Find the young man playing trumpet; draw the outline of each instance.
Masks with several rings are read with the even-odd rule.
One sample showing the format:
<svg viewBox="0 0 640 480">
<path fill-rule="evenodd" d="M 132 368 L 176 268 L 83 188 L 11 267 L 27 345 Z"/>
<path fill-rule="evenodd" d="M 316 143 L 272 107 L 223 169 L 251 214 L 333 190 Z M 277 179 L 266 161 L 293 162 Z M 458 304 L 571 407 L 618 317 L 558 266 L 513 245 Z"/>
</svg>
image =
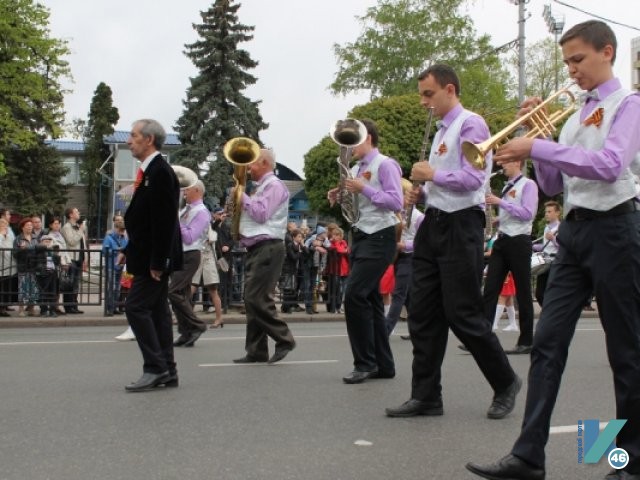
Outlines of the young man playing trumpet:
<svg viewBox="0 0 640 480">
<path fill-rule="evenodd" d="M 498 165 L 521 161 L 530 157 L 534 163 L 541 188 L 549 195 L 559 194 L 564 188 L 566 216 L 558 235 L 559 251 L 551 267 L 544 303 L 533 341 L 525 414 L 520 434 L 510 453 L 496 463 L 485 465 L 470 463 L 466 467 L 477 475 L 491 479 L 540 480 L 545 479 L 545 446 L 549 437 L 550 423 L 570 345 L 582 308 L 593 288 L 606 339 L 607 351 L 614 378 L 617 418 L 627 420 L 616 439 L 617 447 L 626 450 L 629 464 L 606 475 L 605 480 L 640 480 L 640 282 L 640 220 L 635 179 L 629 167 L 640 150 L 640 136 L 636 133 L 640 120 L 640 95 L 622 88 L 612 69 L 616 54 L 616 37 L 605 22 L 591 20 L 577 25 L 567 31 L 560 40 L 565 64 L 578 86 L 589 92 L 589 99 L 564 125 L 558 143 L 546 139 L 516 138 L 499 148 L 494 158 Z M 525 114 L 541 101 L 538 97 L 524 101 L 520 114 Z"/>
</svg>

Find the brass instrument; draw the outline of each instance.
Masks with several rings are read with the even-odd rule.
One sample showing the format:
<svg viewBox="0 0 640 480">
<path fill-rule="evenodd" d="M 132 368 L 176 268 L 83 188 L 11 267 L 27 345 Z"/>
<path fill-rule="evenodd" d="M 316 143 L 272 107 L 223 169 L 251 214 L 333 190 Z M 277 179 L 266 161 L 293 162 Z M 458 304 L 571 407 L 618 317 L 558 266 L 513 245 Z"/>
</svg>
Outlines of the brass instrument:
<svg viewBox="0 0 640 480">
<path fill-rule="evenodd" d="M 228 205 L 232 218 L 231 233 L 234 240 L 239 240 L 239 229 L 242 206 L 242 196 L 246 190 L 247 172 L 247 166 L 255 162 L 260 157 L 260 147 L 256 141 L 246 137 L 236 137 L 227 141 L 223 148 L 223 153 L 226 159 L 235 166 L 233 176 L 235 184 L 233 197 Z"/>
<path fill-rule="evenodd" d="M 429 113 L 425 128 L 425 132 L 423 138 L 423 142 L 421 146 L 419 161 L 426 161 L 426 151 L 431 131 L 431 126 L 433 118 L 433 107 L 429 107 Z M 408 207 L 408 210 L 406 214 L 406 228 L 410 228 L 412 219 L 413 212 L 415 205 L 411 203 Z M 414 188 L 420 185 L 420 182 L 416 181 L 413 181 L 413 186 Z"/>
<path fill-rule="evenodd" d="M 489 239 L 493 237 L 493 206 L 485 203 L 485 239 Z M 485 193 L 487 194 L 491 193 L 490 180 L 494 177 L 498 175 L 503 174 L 503 169 L 500 169 L 490 175 L 487 184 Z"/>
<path fill-rule="evenodd" d="M 349 166 L 352 156 L 352 152 L 353 148 L 363 143 L 366 139 L 368 134 L 365 125 L 358 120 L 349 118 L 344 120 L 339 120 L 330 128 L 330 136 L 332 140 L 340 146 L 340 154 L 337 161 L 339 167 L 340 183 L 338 195 L 338 203 L 340 204 L 343 216 L 348 223 L 353 224 L 357 222 L 360 214 L 359 209 L 358 194 L 348 192 L 345 188 L 345 180 L 349 179 L 353 179 Z"/>
<path fill-rule="evenodd" d="M 179 183 L 181 189 L 190 188 L 194 186 L 198 180 L 197 174 L 192 170 L 186 167 L 178 165 L 171 165 L 178 179 Z"/>
<path fill-rule="evenodd" d="M 551 136 L 556 130 L 556 125 L 573 113 L 577 106 L 575 95 L 570 90 L 570 86 L 556 92 L 529 112 L 522 116 L 499 132 L 483 142 L 476 144 L 469 142 L 463 142 L 462 146 L 462 150 L 465 157 L 474 168 L 482 170 L 486 165 L 485 157 L 487 153 L 497 148 L 512 134 L 522 126 L 529 125 L 529 131 L 523 136 L 526 138 L 535 138 L 541 136 Z M 550 115 L 545 111 L 548 105 L 563 95 L 566 95 L 569 99 L 569 103 L 561 109 L 554 112 Z"/>
</svg>

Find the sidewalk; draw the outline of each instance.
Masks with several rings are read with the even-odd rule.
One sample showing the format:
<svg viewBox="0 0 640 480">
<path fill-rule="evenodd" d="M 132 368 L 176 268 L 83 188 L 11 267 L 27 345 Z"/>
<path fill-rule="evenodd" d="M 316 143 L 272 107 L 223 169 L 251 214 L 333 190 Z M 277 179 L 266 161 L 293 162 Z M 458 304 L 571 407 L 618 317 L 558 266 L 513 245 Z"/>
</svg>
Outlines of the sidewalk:
<svg viewBox="0 0 640 480">
<path fill-rule="evenodd" d="M 0 317 L 0 329 L 5 328 L 61 327 L 70 326 L 127 326 L 127 321 L 125 315 L 117 315 L 110 317 L 104 317 L 102 306 L 93 305 L 80 307 L 84 314 L 59 316 L 55 318 L 45 317 L 17 317 L 17 311 L 11 312 L 12 317 Z M 324 305 L 318 305 L 319 314 L 308 315 L 304 312 L 294 312 L 290 314 L 279 313 L 279 305 L 277 305 L 280 318 L 289 323 L 322 322 L 344 321 L 344 313 L 335 314 L 324 311 Z M 240 314 L 237 308 L 230 308 L 227 314 L 222 315 L 226 324 L 244 324 L 246 320 L 245 314 Z M 216 316 L 213 312 L 207 313 L 202 312 L 202 305 L 196 305 L 196 314 L 210 325 Z M 586 318 L 598 318 L 597 310 L 593 311 L 583 311 L 581 317 Z M 534 301 L 534 310 L 535 318 L 539 317 L 540 307 Z"/>
</svg>

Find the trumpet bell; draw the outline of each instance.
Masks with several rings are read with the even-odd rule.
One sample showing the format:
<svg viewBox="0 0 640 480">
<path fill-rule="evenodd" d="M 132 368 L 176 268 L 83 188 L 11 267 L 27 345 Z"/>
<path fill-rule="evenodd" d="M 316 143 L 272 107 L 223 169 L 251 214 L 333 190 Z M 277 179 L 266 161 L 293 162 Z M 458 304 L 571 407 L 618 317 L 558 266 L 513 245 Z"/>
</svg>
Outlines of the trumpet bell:
<svg viewBox="0 0 640 480">
<path fill-rule="evenodd" d="M 179 183 L 181 189 L 190 188 L 194 186 L 198 182 L 198 177 L 196 173 L 192 170 L 186 167 L 178 165 L 171 165 L 178 179 Z"/>
<path fill-rule="evenodd" d="M 484 143 L 478 144 L 474 144 L 470 142 L 465 141 L 462 145 L 463 154 L 469 163 L 476 169 L 483 170 L 486 166 L 486 162 L 485 158 L 486 152 L 484 154 L 482 149 L 486 147 Z"/>
<path fill-rule="evenodd" d="M 226 159 L 231 163 L 235 165 L 247 165 L 252 163 L 257 160 L 260 154 L 260 147 L 256 141 L 246 137 L 235 137 L 226 142 L 223 148 L 223 153 Z"/>
<path fill-rule="evenodd" d="M 364 124 L 360 121 L 355 119 L 347 118 L 348 119 L 339 120 L 334 123 L 330 129 L 330 136 L 334 142 L 341 146 L 351 148 L 360 145 L 366 140 L 368 133 Z"/>
</svg>

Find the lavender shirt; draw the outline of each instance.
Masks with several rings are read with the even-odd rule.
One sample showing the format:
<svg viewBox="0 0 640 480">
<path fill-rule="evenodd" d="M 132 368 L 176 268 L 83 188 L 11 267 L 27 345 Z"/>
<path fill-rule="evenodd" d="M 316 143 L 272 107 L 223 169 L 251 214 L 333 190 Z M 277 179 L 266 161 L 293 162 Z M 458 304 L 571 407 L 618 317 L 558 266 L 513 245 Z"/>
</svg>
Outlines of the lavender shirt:
<svg viewBox="0 0 640 480">
<path fill-rule="evenodd" d="M 201 237 L 203 230 L 207 228 L 210 221 L 210 213 L 205 209 L 198 212 L 191 220 L 188 224 L 180 222 L 180 228 L 182 240 L 185 245 L 191 245 Z M 191 208 L 195 207 L 202 204 L 202 200 L 197 200 L 189 204 Z"/>
<path fill-rule="evenodd" d="M 368 198 L 372 203 L 376 207 L 390 210 L 395 212 L 401 210 L 403 206 L 403 198 L 400 180 L 402 175 L 400 167 L 394 159 L 388 157 L 381 162 L 378 168 L 378 178 L 382 188 L 380 191 L 369 185 L 365 185 L 362 194 Z M 359 173 L 364 172 L 366 168 L 379 153 L 378 149 L 374 148 L 359 161 Z"/>
<path fill-rule="evenodd" d="M 404 253 L 413 253 L 414 249 L 414 242 L 415 236 L 414 239 L 408 240 L 405 243 Z M 415 225 L 415 229 L 416 233 L 419 229 L 425 217 L 422 214 L 416 221 Z M 415 210 L 413 214 L 416 214 Z"/>
<path fill-rule="evenodd" d="M 527 181 L 523 187 L 521 198 L 521 204 L 512 203 L 505 201 L 502 197 L 498 205 L 499 207 L 509 213 L 512 217 L 522 221 L 527 221 L 533 219 L 535 215 L 538 202 L 538 189 L 533 181 Z M 518 175 L 509 179 L 511 181 L 521 174 Z"/>
<path fill-rule="evenodd" d="M 242 208 L 253 220 L 259 223 L 265 223 L 276 211 L 283 202 L 288 201 L 289 193 L 285 185 L 280 181 L 275 181 L 268 184 L 262 191 L 260 195 L 249 196 L 245 192 L 242 197 Z M 240 240 L 240 246 L 249 247 L 271 238 L 267 235 L 259 235 L 252 237 L 242 237 Z M 256 182 L 259 187 L 269 176 L 275 175 L 272 172 L 267 172 L 260 180 Z"/>
<path fill-rule="evenodd" d="M 601 150 L 590 150 L 578 145 L 567 146 L 543 139 L 534 139 L 531 155 L 536 171 L 538 183 L 546 195 L 553 196 L 563 191 L 562 171 L 568 175 L 591 180 L 599 180 L 612 183 L 628 167 L 640 148 L 640 136 L 637 132 L 637 127 L 640 123 L 640 95 L 631 95 L 622 101 Z M 613 78 L 595 88 L 600 99 L 604 99 L 622 87 L 618 78 Z M 599 102 L 590 98 L 580 110 L 580 122 L 584 121 L 593 111 Z"/>
<path fill-rule="evenodd" d="M 461 145 L 465 140 L 475 144 L 482 142 L 490 137 L 490 133 L 487 124 L 481 116 L 473 115 L 465 120 L 461 128 L 459 143 L 460 149 L 460 168 L 453 170 L 436 169 L 433 180 L 434 184 L 456 192 L 475 191 L 484 184 L 486 176 L 485 171 L 474 168 L 466 159 L 462 153 Z M 441 122 L 442 128 L 446 130 L 457 117 L 462 113 L 463 109 L 462 105 L 458 104 L 444 116 Z"/>
</svg>

